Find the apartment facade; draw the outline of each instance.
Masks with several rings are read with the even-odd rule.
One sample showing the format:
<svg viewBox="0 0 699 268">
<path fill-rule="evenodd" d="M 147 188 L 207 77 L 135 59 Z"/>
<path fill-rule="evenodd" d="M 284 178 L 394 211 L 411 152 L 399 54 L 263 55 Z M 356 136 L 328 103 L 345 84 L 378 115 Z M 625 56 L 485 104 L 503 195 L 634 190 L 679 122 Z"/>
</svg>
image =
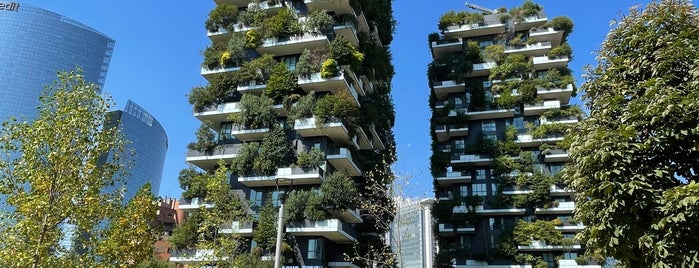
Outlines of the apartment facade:
<svg viewBox="0 0 699 268">
<path fill-rule="evenodd" d="M 467 3 L 475 12 L 451 11 L 444 14 L 439 23 L 440 32 L 429 35 L 429 45 L 433 58 L 428 70 L 431 91 L 430 102 L 432 113 L 431 125 L 432 147 L 431 168 L 437 202 L 433 209 L 439 248 L 434 267 L 599 267 L 584 257 L 582 247 L 573 238 L 584 226 L 572 219 L 574 207 L 573 193 L 567 190 L 559 172 L 568 160 L 564 135 L 568 128 L 582 118 L 580 108 L 568 104 L 575 91 L 574 81 L 567 65 L 572 57 L 566 38 L 572 29 L 572 22 L 564 17 L 548 18 L 542 7 L 527 0 L 520 7 L 492 10 Z"/>
<path fill-rule="evenodd" d="M 216 0 L 205 26 L 212 44 L 205 49 L 201 75 L 209 81 L 206 86 L 194 88 L 188 97 L 196 117 L 204 126 L 197 132 L 198 140 L 191 145 L 186 158 L 197 174 L 211 174 L 223 164 L 229 168 L 228 183 L 245 208 L 246 218 L 223 223 L 218 232 L 240 242 L 239 251 L 223 257 L 212 257 L 213 251 L 196 246 L 180 247 L 170 258 L 170 262 L 183 263 L 219 262 L 249 254 L 262 261 L 274 262 L 276 255 L 273 237 L 263 235 L 263 230 L 270 230 L 270 218 L 276 221 L 279 207 L 284 204 L 283 245 L 280 260 L 283 267 L 363 267 L 374 264 L 372 252 L 390 250 L 382 237 L 389 227 L 375 222 L 390 222 L 390 216 L 361 209 L 364 202 L 391 204 L 392 198 L 372 195 L 391 180 L 390 165 L 396 158 L 392 131 L 393 111 L 389 84 L 393 74 L 388 47 L 392 39 L 391 1 L 307 0 L 276 1 Z M 186 185 L 179 208 L 185 212 L 184 225 L 203 207 L 215 209 L 206 193 L 195 193 L 191 185 Z"/>
</svg>

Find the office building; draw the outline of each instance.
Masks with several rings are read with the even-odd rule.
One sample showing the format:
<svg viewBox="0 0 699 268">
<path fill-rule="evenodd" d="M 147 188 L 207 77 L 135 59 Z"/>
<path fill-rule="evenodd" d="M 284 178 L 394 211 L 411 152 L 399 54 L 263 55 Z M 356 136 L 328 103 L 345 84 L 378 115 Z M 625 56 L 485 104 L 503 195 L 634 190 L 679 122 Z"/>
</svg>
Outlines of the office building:
<svg viewBox="0 0 699 268">
<path fill-rule="evenodd" d="M 572 192 L 568 191 L 559 172 L 569 159 L 564 135 L 569 127 L 582 118 L 580 108 L 568 104 L 576 91 L 573 77 L 567 66 L 572 54 L 566 39 L 572 28 L 572 22 L 566 17 L 548 18 L 542 7 L 527 0 L 520 7 L 494 10 L 466 3 L 475 12 L 449 11 L 439 21 L 440 32 L 429 35 L 429 46 L 434 60 L 427 68 L 431 91 L 430 104 L 432 112 L 431 127 L 433 150 L 431 169 L 438 201 L 433 208 L 439 249 L 435 259 L 435 267 L 585 267 L 589 261 L 582 256 L 583 250 L 573 236 L 585 226 L 571 218 L 575 207 Z"/>
<path fill-rule="evenodd" d="M 127 142 L 127 162 L 130 162 L 129 174 L 124 180 L 124 203 L 128 202 L 137 192 L 142 187 L 147 183 L 151 184 L 152 193 L 158 196 L 166 152 L 168 148 L 168 139 L 164 129 L 153 115 L 131 100 L 128 100 L 126 105 L 123 110 L 118 110 L 110 112 L 110 122 L 107 124 L 111 127 L 118 127 L 123 135 Z"/>
<path fill-rule="evenodd" d="M 104 84 L 114 45 L 114 40 L 102 33 L 83 24 L 61 15 L 27 4 L 14 2 L 5 4 L 5 10 L 0 10 L 0 63 L 0 120 L 5 121 L 8 117 L 27 118 L 31 119 L 37 115 L 36 108 L 39 104 L 39 97 L 46 86 L 52 84 L 57 78 L 57 70 L 65 71 L 73 69 L 79 66 L 82 70 L 86 81 L 95 83 L 101 88 Z"/>
<path fill-rule="evenodd" d="M 435 201 L 434 199 L 410 199 L 396 198 L 396 204 L 398 209 L 398 213 L 392 225 L 389 240 L 391 244 L 392 251 L 397 254 L 398 267 L 407 268 L 429 268 L 433 267 L 432 263 L 434 250 L 436 246 L 432 230 L 433 223 L 431 212 L 431 208 Z"/>
<path fill-rule="evenodd" d="M 395 148 L 392 130 L 394 117 L 390 92 L 390 84 L 393 73 L 388 47 L 392 39 L 392 22 L 391 0 L 303 0 L 277 1 L 215 0 L 216 5 L 205 24 L 212 43 L 205 50 L 201 73 L 209 82 L 206 86 L 194 88 L 189 96 L 196 118 L 207 125 L 197 133 L 198 140 L 191 145 L 186 160 L 201 171 L 214 172 L 221 160 L 232 167 L 230 185 L 248 206 L 252 220 L 227 223 L 218 232 L 244 241 L 243 252 L 251 252 L 265 260 L 279 260 L 286 267 L 366 267 L 384 259 L 374 251 L 390 251 L 383 238 L 389 227 L 375 222 L 390 222 L 388 214 L 370 216 L 360 214 L 358 198 L 388 205 L 393 201 L 391 197 L 372 195 L 374 187 L 385 188 L 391 179 L 390 166 L 395 159 Z M 273 218 L 277 218 L 277 208 L 283 201 L 285 209 L 284 248 L 283 257 L 275 259 L 274 237 L 268 237 L 263 241 L 255 241 L 255 234 L 269 225 L 260 219 L 270 217 L 263 212 L 266 205 L 275 207 Z M 211 257 L 212 251 L 191 247 L 175 252 L 170 258 L 170 262 L 185 263 L 226 260 L 237 256 Z M 212 207 L 207 204 L 205 193 L 194 192 L 195 188 L 187 186 L 179 207 L 188 213 L 184 225 L 201 206 Z M 371 256 L 367 261 L 344 256 Z M 340 194 L 331 191 L 349 190 Z"/>
</svg>

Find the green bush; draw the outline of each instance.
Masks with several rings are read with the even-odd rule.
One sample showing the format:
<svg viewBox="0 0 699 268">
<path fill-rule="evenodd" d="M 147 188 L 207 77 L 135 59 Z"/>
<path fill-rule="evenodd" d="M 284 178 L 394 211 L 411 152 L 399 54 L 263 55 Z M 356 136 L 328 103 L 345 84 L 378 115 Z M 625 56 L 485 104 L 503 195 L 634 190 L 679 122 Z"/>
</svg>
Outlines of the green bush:
<svg viewBox="0 0 699 268">
<path fill-rule="evenodd" d="M 228 66 L 235 66 L 239 65 L 238 63 L 242 61 L 247 59 L 247 51 L 245 45 L 245 40 L 242 38 L 231 38 L 227 44 L 226 52 L 230 53 L 230 63 L 221 65 Z"/>
<path fill-rule="evenodd" d="M 539 220 L 532 222 L 526 222 L 522 220 L 519 220 L 514 229 L 514 233 L 515 239 L 519 245 L 527 246 L 530 245 L 532 240 L 545 241 L 549 245 L 557 245 L 561 244 L 563 237 L 561 231 L 555 229 L 555 225 L 551 221 Z"/>
<path fill-rule="evenodd" d="M 554 18 L 548 22 L 545 26 L 550 27 L 557 31 L 559 30 L 563 31 L 563 42 L 567 41 L 567 36 L 571 33 L 572 33 L 574 26 L 574 24 L 570 18 L 564 16 L 560 16 Z"/>
<path fill-rule="evenodd" d="M 334 21 L 332 17 L 324 10 L 314 10 L 310 12 L 310 13 L 305 24 L 307 33 L 308 32 L 323 33 L 327 33 L 333 27 Z"/>
<path fill-rule="evenodd" d="M 246 128 L 257 129 L 271 126 L 276 119 L 276 114 L 273 107 L 273 100 L 265 96 L 259 96 L 252 94 L 244 94 L 241 99 L 240 103 L 242 110 L 238 113 L 233 114 L 228 118 L 233 122 Z"/>
<path fill-rule="evenodd" d="M 490 80 L 503 80 L 513 78 L 517 78 L 528 77 L 528 74 L 532 72 L 533 68 L 523 55 L 519 54 L 512 54 L 507 56 L 502 64 L 500 64 L 491 70 Z"/>
<path fill-rule="evenodd" d="M 549 53 L 549 58 L 566 57 L 572 60 L 572 49 L 569 45 L 568 43 L 562 43 L 562 44 L 558 46 L 551 49 Z"/>
<path fill-rule="evenodd" d="M 239 82 L 241 85 L 245 85 L 250 82 L 253 82 L 257 84 L 263 84 L 267 82 L 274 70 L 278 63 L 273 57 L 272 55 L 267 54 L 250 61 L 243 63 L 239 71 L 235 73 L 235 80 Z"/>
<path fill-rule="evenodd" d="M 261 32 L 257 30 L 253 29 L 248 31 L 245 34 L 245 38 L 244 42 L 245 44 L 244 48 L 256 48 L 262 45 L 263 41 L 263 36 Z"/>
<path fill-rule="evenodd" d="M 206 87 L 199 86 L 192 88 L 189 94 L 187 94 L 188 102 L 192 105 L 195 112 L 202 112 L 208 107 L 215 103 L 215 97 L 210 90 Z"/>
<path fill-rule="evenodd" d="M 447 29 L 448 26 L 454 26 L 467 24 L 480 23 L 484 21 L 484 17 L 481 13 L 471 12 L 458 12 L 451 10 L 441 16 L 438 24 L 438 28 L 443 31 Z"/>
<path fill-rule="evenodd" d="M 239 18 L 240 22 L 247 26 L 252 27 L 260 27 L 264 26 L 264 20 L 268 17 L 265 11 L 261 9 L 258 5 L 251 5 L 247 10 L 240 13 Z"/>
<path fill-rule="evenodd" d="M 221 66 L 220 60 L 223 54 L 226 50 L 225 45 L 218 43 L 214 43 L 201 52 L 204 58 L 203 65 L 207 67 L 210 70 L 216 69 L 216 68 Z"/>
<path fill-rule="evenodd" d="M 213 150 L 216 146 L 216 133 L 211 129 L 209 125 L 202 123 L 198 129 L 196 133 L 196 142 L 189 143 L 186 147 L 190 150 L 194 150 L 202 152 Z"/>
<path fill-rule="evenodd" d="M 337 63 L 338 62 L 333 59 L 326 59 L 328 60 L 324 61 L 321 67 L 320 72 L 322 78 L 328 78 L 337 76 L 339 72 Z"/>
<path fill-rule="evenodd" d="M 224 3 L 225 4 L 218 5 L 210 12 L 205 24 L 206 29 L 210 32 L 218 32 L 220 27 L 228 30 L 232 30 L 235 23 L 237 23 L 238 17 L 238 9 L 235 5 Z"/>
<path fill-rule="evenodd" d="M 357 126 L 357 121 L 359 114 L 359 109 L 353 97 L 344 91 L 333 94 L 329 94 L 317 100 L 315 109 L 314 110 L 314 114 L 316 117 L 316 123 L 322 126 L 328 119 L 334 118 L 339 119 L 353 126 Z"/>
<path fill-rule="evenodd" d="M 296 164 L 297 165 L 304 168 L 316 167 L 324 163 L 325 159 L 326 160 L 324 152 L 318 148 L 314 147 L 307 151 L 298 152 Z"/>
<path fill-rule="evenodd" d="M 278 63 L 274 68 L 273 72 L 271 73 L 267 82 L 266 88 L 263 94 L 274 100 L 275 103 L 279 103 L 284 97 L 289 95 L 298 87 L 297 82 L 297 76 L 292 72 L 288 70 L 286 64 L 282 63 Z"/>
<path fill-rule="evenodd" d="M 284 106 L 287 112 L 287 117 L 292 124 L 295 120 L 309 118 L 313 116 L 313 112 L 315 108 L 315 97 L 313 93 L 310 93 L 304 96 L 301 96 L 293 94 L 286 98 L 285 99 Z"/>
<path fill-rule="evenodd" d="M 291 147 L 291 143 L 287 140 L 285 131 L 282 129 L 275 129 L 264 135 L 259 148 L 259 153 L 258 157 L 254 159 L 253 165 L 253 169 L 267 175 L 275 175 L 277 168 L 290 166 L 294 159 L 294 154 Z"/>
<path fill-rule="evenodd" d="M 357 190 L 353 179 L 347 174 L 343 172 L 336 172 L 327 175 L 320 188 L 322 195 L 322 204 L 325 208 L 340 209 L 355 209 L 358 205 L 358 201 Z"/>
<path fill-rule="evenodd" d="M 296 66 L 295 71 L 298 76 L 306 77 L 313 73 L 320 71 L 320 65 L 313 61 L 313 59 L 310 50 L 305 48 L 300 56 Z"/>
<path fill-rule="evenodd" d="M 343 36 L 338 36 L 330 43 L 329 48 L 330 56 L 337 61 L 339 65 L 350 65 L 352 68 L 352 70 L 360 70 L 361 65 L 364 59 L 364 54 L 358 51 L 356 47 L 346 38 Z"/>
<path fill-rule="evenodd" d="M 282 38 L 302 34 L 304 30 L 296 17 L 296 15 L 292 9 L 284 8 L 277 13 L 273 16 L 266 19 L 265 23 L 265 37 L 278 37 Z"/>
<path fill-rule="evenodd" d="M 254 166 L 253 166 L 255 159 L 259 157 L 260 151 L 259 153 L 260 144 L 257 142 L 249 142 L 242 145 L 238 151 L 237 155 L 232 161 L 231 166 L 231 170 L 236 172 L 238 175 L 242 176 L 249 175 L 255 173 Z"/>
</svg>

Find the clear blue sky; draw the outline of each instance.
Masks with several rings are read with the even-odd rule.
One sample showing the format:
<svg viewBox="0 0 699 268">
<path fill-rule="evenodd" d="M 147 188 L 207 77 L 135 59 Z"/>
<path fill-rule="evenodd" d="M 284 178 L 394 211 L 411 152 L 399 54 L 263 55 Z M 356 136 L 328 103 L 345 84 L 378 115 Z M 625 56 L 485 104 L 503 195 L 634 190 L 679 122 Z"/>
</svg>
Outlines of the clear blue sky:
<svg viewBox="0 0 699 268">
<path fill-rule="evenodd" d="M 214 6 L 213 0 L 187 1 L 173 1 L 151 0 L 143 1 L 29 0 L 20 2 L 44 8 L 84 23 L 106 34 L 117 41 L 104 89 L 113 96 L 120 109 L 131 99 L 151 112 L 163 124 L 169 138 L 169 146 L 159 195 L 179 197 L 181 192 L 177 179 L 178 171 L 185 167 L 186 144 L 194 140 L 194 133 L 200 122 L 192 116 L 192 110 L 185 96 L 193 86 L 203 85 L 205 81 L 199 74 L 202 57 L 199 52 L 209 44 L 204 27 L 204 22 L 208 13 Z M 429 33 L 437 31 L 437 22 L 443 13 L 450 10 L 469 10 L 461 0 L 394 0 L 394 16 L 398 23 L 391 47 L 396 71 L 393 81 L 393 95 L 397 116 L 395 131 L 399 158 L 393 169 L 399 175 L 410 179 L 405 193 L 412 197 L 432 197 L 432 180 L 429 170 L 430 143 L 429 128 L 428 86 L 426 76 L 426 67 L 432 58 L 426 40 Z M 541 0 L 535 2 L 543 6 L 549 18 L 564 15 L 570 17 L 576 25 L 568 41 L 574 49 L 574 59 L 569 66 L 575 74 L 579 86 L 582 82 L 582 66 L 595 63 L 593 52 L 597 49 L 610 28 L 609 22 L 627 12 L 629 7 L 650 2 L 641 0 L 601 0 L 579 1 Z M 470 2 L 494 9 L 502 6 L 511 7 L 520 5 L 522 1 L 483 0 Z"/>
</svg>

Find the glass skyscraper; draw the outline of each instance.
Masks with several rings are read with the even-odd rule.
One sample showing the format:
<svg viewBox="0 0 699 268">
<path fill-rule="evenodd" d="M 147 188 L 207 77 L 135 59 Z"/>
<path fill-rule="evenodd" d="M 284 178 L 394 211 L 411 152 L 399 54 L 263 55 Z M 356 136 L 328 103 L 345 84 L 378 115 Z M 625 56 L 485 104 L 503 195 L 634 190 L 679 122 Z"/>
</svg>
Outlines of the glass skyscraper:
<svg viewBox="0 0 699 268">
<path fill-rule="evenodd" d="M 148 182 L 151 182 L 152 191 L 157 197 L 159 189 L 168 143 L 166 132 L 159 122 L 147 111 L 129 99 L 124 109 L 111 112 L 112 116 L 110 121 L 114 123 L 119 128 L 129 143 L 127 148 L 133 151 L 132 166 L 129 170 L 130 175 L 126 179 L 124 202 L 128 202 L 136 193 L 140 188 Z"/>
<path fill-rule="evenodd" d="M 50 84 L 57 79 L 56 71 L 74 69 L 78 66 L 83 69 L 83 74 L 87 81 L 103 86 L 111 58 L 115 41 L 104 34 L 76 21 L 58 14 L 22 3 L 14 3 L 13 8 L 0 10 L 0 122 L 11 116 L 33 118 L 37 113 L 36 107 L 39 103 L 39 97 L 45 86 Z"/>
</svg>

